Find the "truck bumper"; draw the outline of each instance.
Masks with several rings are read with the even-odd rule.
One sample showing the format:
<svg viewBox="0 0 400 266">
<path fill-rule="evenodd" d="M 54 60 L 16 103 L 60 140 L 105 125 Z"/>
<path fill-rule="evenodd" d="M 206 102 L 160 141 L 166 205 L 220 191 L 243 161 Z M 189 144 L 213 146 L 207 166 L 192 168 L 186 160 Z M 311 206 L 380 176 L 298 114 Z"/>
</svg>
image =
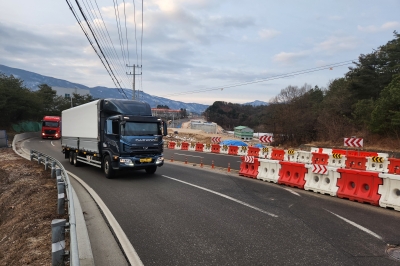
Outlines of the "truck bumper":
<svg viewBox="0 0 400 266">
<path fill-rule="evenodd" d="M 155 156 L 153 157 L 142 158 L 132 157 L 121 157 L 120 156 L 119 161 L 116 165 L 112 165 L 114 170 L 135 169 L 144 169 L 152 166 L 156 166 L 160 167 L 163 166 L 164 162 L 164 157 L 162 156 Z"/>
</svg>

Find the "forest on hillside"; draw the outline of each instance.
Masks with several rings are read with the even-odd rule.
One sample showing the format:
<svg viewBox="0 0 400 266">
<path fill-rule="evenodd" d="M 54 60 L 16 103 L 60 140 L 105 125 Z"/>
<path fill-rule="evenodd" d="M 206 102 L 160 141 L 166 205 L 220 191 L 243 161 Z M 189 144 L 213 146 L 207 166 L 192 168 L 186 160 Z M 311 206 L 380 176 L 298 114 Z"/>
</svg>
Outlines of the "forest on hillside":
<svg viewBox="0 0 400 266">
<path fill-rule="evenodd" d="M 213 103 L 204 113 L 208 121 L 216 122 L 228 131 L 239 125 L 247 126 L 258 132 L 265 132 L 272 133 L 282 143 L 298 144 L 319 141 L 343 142 L 344 137 L 354 136 L 367 138 L 373 136 L 392 139 L 400 149 L 400 35 L 395 30 L 394 39 L 379 47 L 371 53 L 360 55 L 358 59 L 344 76 L 331 81 L 326 89 L 306 84 L 301 87 L 293 86 L 287 86 L 265 106 L 250 106 L 218 101 Z"/>
</svg>

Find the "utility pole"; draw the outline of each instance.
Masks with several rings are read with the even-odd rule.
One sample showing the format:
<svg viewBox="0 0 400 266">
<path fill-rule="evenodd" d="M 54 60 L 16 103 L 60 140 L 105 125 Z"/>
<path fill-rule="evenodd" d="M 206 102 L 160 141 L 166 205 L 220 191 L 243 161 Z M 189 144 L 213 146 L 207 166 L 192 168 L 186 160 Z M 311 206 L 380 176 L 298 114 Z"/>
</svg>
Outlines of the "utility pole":
<svg viewBox="0 0 400 266">
<path fill-rule="evenodd" d="M 126 72 L 127 75 L 133 75 L 133 91 L 132 98 L 134 101 L 136 97 L 135 93 L 136 95 L 135 86 L 135 76 L 138 75 L 142 75 L 142 72 L 139 73 L 141 74 L 136 74 L 135 71 L 136 68 L 140 68 L 141 70 L 142 66 L 143 65 L 139 66 L 139 65 L 128 66 L 128 64 L 125 66 L 129 67 L 133 67 L 133 74 L 131 71 L 130 73 Z"/>
</svg>

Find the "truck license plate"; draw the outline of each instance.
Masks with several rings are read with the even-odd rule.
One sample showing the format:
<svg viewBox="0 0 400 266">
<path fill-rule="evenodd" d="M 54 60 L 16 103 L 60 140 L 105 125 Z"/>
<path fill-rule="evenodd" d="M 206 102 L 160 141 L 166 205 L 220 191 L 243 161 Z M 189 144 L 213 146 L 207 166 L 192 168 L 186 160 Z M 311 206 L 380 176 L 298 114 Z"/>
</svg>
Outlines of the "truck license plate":
<svg viewBox="0 0 400 266">
<path fill-rule="evenodd" d="M 143 163 L 143 162 L 148 163 L 152 161 L 152 159 L 150 158 L 143 158 L 145 159 L 140 159 L 140 162 Z"/>
</svg>

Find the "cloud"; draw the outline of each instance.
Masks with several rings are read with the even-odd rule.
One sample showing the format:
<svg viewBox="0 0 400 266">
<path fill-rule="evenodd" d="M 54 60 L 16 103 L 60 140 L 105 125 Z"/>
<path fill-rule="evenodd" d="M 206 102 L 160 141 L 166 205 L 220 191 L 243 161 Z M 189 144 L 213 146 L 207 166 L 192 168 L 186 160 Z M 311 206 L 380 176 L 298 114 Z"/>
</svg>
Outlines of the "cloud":
<svg viewBox="0 0 400 266">
<path fill-rule="evenodd" d="M 302 51 L 300 52 L 295 53 L 293 52 L 282 52 L 273 56 L 273 60 L 276 62 L 287 64 L 290 64 L 300 60 L 306 57 L 309 53 L 308 51 Z"/>
<path fill-rule="evenodd" d="M 358 45 L 358 41 L 356 37 L 350 36 L 331 36 L 324 41 L 317 44 L 316 45 L 314 49 L 317 51 L 337 52 L 340 51 L 347 50 L 351 50 L 357 47 Z"/>
<path fill-rule="evenodd" d="M 343 19 L 343 17 L 339 16 L 331 16 L 327 18 L 330 20 L 337 21 L 338 21 Z"/>
<path fill-rule="evenodd" d="M 374 33 L 383 31 L 388 30 L 395 30 L 395 29 L 400 27 L 400 22 L 394 21 L 390 21 L 392 22 L 387 22 L 381 25 L 382 26 L 377 26 L 373 25 L 367 26 L 364 27 L 359 25 L 357 26 L 358 30 L 363 32 Z"/>
<path fill-rule="evenodd" d="M 271 39 L 281 34 L 280 33 L 280 32 L 273 29 L 263 29 L 259 31 L 258 34 L 262 39 Z"/>
</svg>

